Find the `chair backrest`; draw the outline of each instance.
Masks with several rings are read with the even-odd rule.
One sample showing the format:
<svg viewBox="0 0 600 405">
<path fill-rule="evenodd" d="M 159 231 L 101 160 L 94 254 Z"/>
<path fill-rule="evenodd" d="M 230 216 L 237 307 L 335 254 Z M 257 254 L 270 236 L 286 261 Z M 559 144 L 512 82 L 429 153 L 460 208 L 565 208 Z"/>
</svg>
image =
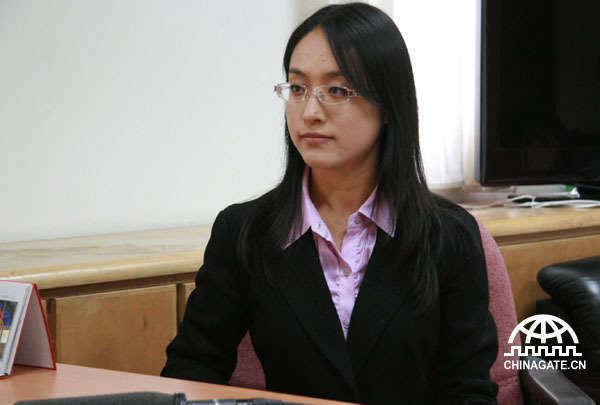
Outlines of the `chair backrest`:
<svg viewBox="0 0 600 405">
<path fill-rule="evenodd" d="M 265 390 L 266 388 L 265 378 L 261 363 L 257 357 L 254 350 L 249 333 L 247 333 L 238 346 L 238 358 L 236 367 L 229 382 L 230 385 L 241 387 Z"/>
<path fill-rule="evenodd" d="M 489 302 L 489 310 L 495 321 L 497 327 L 499 347 L 498 356 L 490 371 L 491 379 L 499 384 L 498 403 L 516 405 L 523 404 L 523 397 L 517 369 L 505 369 L 504 364 L 505 360 L 516 361 L 518 357 L 503 356 L 510 351 L 509 336 L 517 325 L 517 319 L 512 290 L 506 267 L 500 251 L 490 232 L 478 221 L 487 266 L 490 301 Z M 238 362 L 229 384 L 237 386 L 259 389 L 265 389 L 265 379 L 261 364 L 254 351 L 249 334 L 247 334 L 238 347 Z M 520 337 L 517 335 L 513 345 L 520 345 Z"/>
<path fill-rule="evenodd" d="M 497 397 L 499 404 L 523 404 L 523 398 L 518 369 L 514 368 L 507 369 L 503 366 L 505 361 L 517 361 L 519 356 L 507 356 L 503 354 L 511 352 L 508 341 L 511 333 L 518 324 L 511 285 L 506 266 L 500 251 L 490 232 L 478 221 L 487 267 L 489 292 L 489 310 L 496 323 L 498 338 L 498 356 L 490 371 L 491 379 L 499 385 L 499 392 Z M 512 345 L 521 345 L 520 337 L 518 333 Z"/>
</svg>

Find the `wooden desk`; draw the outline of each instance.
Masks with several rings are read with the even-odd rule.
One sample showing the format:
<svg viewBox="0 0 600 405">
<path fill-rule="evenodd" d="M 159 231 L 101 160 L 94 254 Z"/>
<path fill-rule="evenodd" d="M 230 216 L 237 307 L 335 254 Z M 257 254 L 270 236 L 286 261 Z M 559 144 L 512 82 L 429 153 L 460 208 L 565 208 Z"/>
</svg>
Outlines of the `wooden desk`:
<svg viewBox="0 0 600 405">
<path fill-rule="evenodd" d="M 57 371 L 21 366 L 14 366 L 12 376 L 0 381 L 0 404 L 13 404 L 17 401 L 51 398 L 148 391 L 172 394 L 180 392 L 185 393 L 188 400 L 197 400 L 219 398 L 233 398 L 237 399 L 260 398 L 278 399 L 291 402 L 310 404 L 346 404 L 338 401 L 333 401 L 255 390 L 151 376 L 62 364 L 57 364 Z"/>
</svg>

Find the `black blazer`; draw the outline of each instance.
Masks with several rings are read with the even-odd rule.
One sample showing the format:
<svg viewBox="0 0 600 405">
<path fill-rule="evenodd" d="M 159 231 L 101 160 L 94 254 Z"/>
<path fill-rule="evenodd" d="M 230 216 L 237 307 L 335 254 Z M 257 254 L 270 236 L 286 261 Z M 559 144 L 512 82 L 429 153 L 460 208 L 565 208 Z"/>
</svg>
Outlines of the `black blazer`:
<svg viewBox="0 0 600 405">
<path fill-rule="evenodd" d="M 406 298 L 408 290 L 401 271 L 389 271 L 388 267 L 394 252 L 390 244 L 380 243 L 384 235 L 380 229 L 353 311 L 346 341 L 320 264 L 312 234 L 309 230 L 275 261 L 264 263 L 259 254 L 260 235 L 252 235 L 251 272 L 244 271 L 234 254 L 241 221 L 255 201 L 231 206 L 219 214 L 214 223 L 203 264 L 196 277 L 196 287 L 188 301 L 184 318 L 177 335 L 167 348 L 168 358 L 162 376 L 226 384 L 235 366 L 237 346 L 248 329 L 257 354 L 263 366 L 268 390 L 354 402 L 423 404 L 438 403 L 496 403 L 497 385 L 489 380 L 489 370 L 497 355 L 497 336 L 494 322 L 488 310 L 487 276 L 477 224 L 469 214 L 461 210 L 462 220 L 476 237 L 474 245 L 466 246 L 457 225 L 445 220 L 442 227 L 444 242 L 442 258 L 438 266 L 440 289 L 439 299 L 431 310 L 418 317 L 411 316 Z"/>
</svg>

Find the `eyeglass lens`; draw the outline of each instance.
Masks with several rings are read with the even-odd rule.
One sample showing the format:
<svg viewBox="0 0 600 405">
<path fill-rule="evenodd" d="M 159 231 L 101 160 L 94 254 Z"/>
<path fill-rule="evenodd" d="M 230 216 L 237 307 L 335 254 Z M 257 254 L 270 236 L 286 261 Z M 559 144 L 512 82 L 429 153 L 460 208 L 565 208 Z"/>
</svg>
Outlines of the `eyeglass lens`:
<svg viewBox="0 0 600 405">
<path fill-rule="evenodd" d="M 304 86 L 291 84 L 293 85 L 286 85 L 279 87 L 279 91 L 280 97 L 287 101 L 302 101 L 308 98 L 308 93 L 311 91 L 316 91 L 318 99 L 322 102 L 333 104 L 346 103 L 349 99 L 349 92 L 347 88 L 336 86 L 320 86 L 314 89 L 310 89 Z"/>
</svg>

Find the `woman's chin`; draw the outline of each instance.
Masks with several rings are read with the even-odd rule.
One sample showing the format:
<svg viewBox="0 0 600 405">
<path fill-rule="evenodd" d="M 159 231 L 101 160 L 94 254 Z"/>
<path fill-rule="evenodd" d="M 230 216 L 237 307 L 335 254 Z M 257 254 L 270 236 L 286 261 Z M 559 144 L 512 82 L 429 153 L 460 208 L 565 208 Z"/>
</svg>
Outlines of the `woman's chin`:
<svg viewBox="0 0 600 405">
<path fill-rule="evenodd" d="M 304 158 L 304 161 L 306 165 L 312 169 L 320 169 L 324 170 L 329 169 L 334 169 L 336 165 L 330 160 L 332 159 L 321 158 L 317 158 L 314 157 L 310 158 Z"/>
</svg>

